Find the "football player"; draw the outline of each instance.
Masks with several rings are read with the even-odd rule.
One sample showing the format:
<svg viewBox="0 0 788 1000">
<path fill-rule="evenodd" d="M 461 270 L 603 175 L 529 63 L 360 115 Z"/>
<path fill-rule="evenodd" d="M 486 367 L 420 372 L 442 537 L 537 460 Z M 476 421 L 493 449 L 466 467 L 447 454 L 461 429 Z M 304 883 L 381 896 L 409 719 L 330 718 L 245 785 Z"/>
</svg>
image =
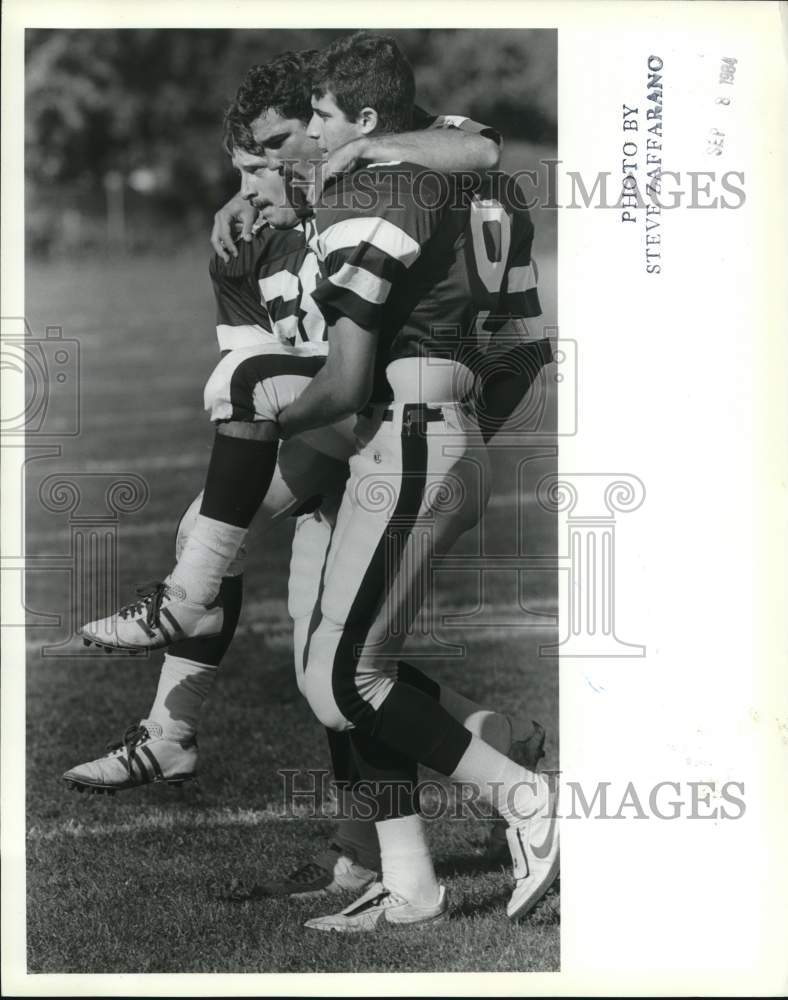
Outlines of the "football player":
<svg viewBox="0 0 788 1000">
<path fill-rule="evenodd" d="M 349 932 L 442 919 L 447 909 L 444 887 L 438 885 L 413 793 L 413 759 L 459 782 L 471 782 L 489 796 L 508 825 L 507 836 L 514 865 L 515 887 L 506 912 L 515 920 L 530 912 L 558 875 L 558 838 L 547 779 L 509 759 L 465 729 L 436 701 L 397 677 L 396 659 L 429 575 L 431 561 L 478 519 L 486 501 L 485 478 L 468 481 L 466 469 L 480 466 L 482 434 L 469 400 L 474 386 L 474 273 L 492 296 L 526 294 L 535 284 L 530 263 L 517 263 L 517 245 L 501 252 L 513 222 L 504 205 L 463 201 L 416 165 L 403 163 L 368 166 L 343 177 L 323 193 L 316 207 L 313 244 L 321 263 L 321 279 L 311 296 L 328 323 L 329 352 L 325 364 L 303 392 L 278 415 L 283 439 L 332 423 L 350 410 L 363 411 L 356 429 L 357 445 L 323 573 L 318 620 L 307 645 L 303 690 L 318 719 L 329 729 L 350 735 L 356 773 L 374 789 L 382 875 L 355 904 L 338 913 L 306 922 L 314 929 Z M 405 91 L 412 80 L 405 60 L 387 66 L 389 52 L 374 39 L 355 36 L 335 42 L 325 54 L 313 99 L 311 132 L 327 152 L 376 125 L 395 78 Z M 484 220 L 497 222 L 498 253 L 474 237 Z M 381 66 L 390 74 L 383 92 L 374 90 Z M 492 207 L 496 218 L 475 219 L 473 212 Z M 360 189 L 372 194 L 370 208 L 353 195 Z"/>
<path fill-rule="evenodd" d="M 247 392 L 238 392 L 239 379 L 221 377 L 222 390 L 213 395 L 216 419 L 249 419 L 258 385 L 267 375 L 258 367 L 274 358 L 279 368 L 268 380 L 280 400 L 297 391 L 319 366 L 324 334 L 320 314 L 309 304 L 308 291 L 316 276 L 294 213 L 282 212 L 281 199 L 253 182 L 256 176 L 275 181 L 264 154 L 292 154 L 304 161 L 318 152 L 305 132 L 306 113 L 298 107 L 310 90 L 307 76 L 310 54 L 284 56 L 269 67 L 259 67 L 248 76 L 227 123 L 235 162 L 243 174 L 247 197 L 261 209 L 268 225 L 253 243 L 241 243 L 239 259 L 212 263 L 212 277 L 217 298 L 219 346 L 226 351 L 223 370 L 243 374 Z M 242 557 L 226 569 L 221 585 L 223 628 L 218 636 L 187 639 L 172 647 L 165 658 L 156 699 L 148 717 L 130 730 L 108 755 L 66 772 L 65 778 L 78 787 L 113 791 L 157 780 L 181 781 L 194 775 L 196 762 L 195 734 L 200 710 L 215 681 L 216 668 L 228 646 L 237 621 L 241 596 Z M 295 439 L 281 449 L 278 473 L 269 487 L 258 522 L 258 535 L 297 504 L 299 496 L 338 490 L 348 470 Z M 533 759 L 539 758 L 543 736 L 538 728 L 485 710 L 445 687 L 436 685 L 414 668 L 400 663 L 399 675 L 437 698 L 478 733 L 506 750 L 514 738 L 529 741 L 524 751 Z M 340 826 L 326 865 L 312 865 L 279 883 L 279 891 L 322 889 L 343 884 L 352 887 L 354 854 L 367 863 L 359 866 L 371 875 L 376 867 L 376 839 L 350 820 Z M 324 514 L 301 520 L 296 538 L 293 567 L 298 570 L 299 549 L 313 554 L 325 548 L 329 522 Z M 289 598 L 296 622 L 296 648 L 302 647 L 315 598 L 308 587 L 295 585 Z M 437 145 L 430 134 L 422 158 L 445 156 L 453 140 L 443 136 Z M 471 167 L 478 151 L 463 139 L 455 158 L 459 166 Z M 179 531 L 179 549 L 206 500 L 198 498 Z M 256 122 L 255 153 L 240 147 L 239 138 L 252 145 L 244 130 Z M 302 292 L 298 302 L 286 292 L 293 285 Z M 268 310 L 260 305 L 258 287 L 266 294 Z M 396 136 L 381 137 L 390 151 Z M 138 613 L 151 603 L 141 601 Z"/>
<path fill-rule="evenodd" d="M 253 181 L 263 179 L 269 163 L 287 164 L 296 176 L 304 176 L 321 159 L 319 150 L 290 108 L 267 107 L 253 119 L 254 131 L 250 130 L 247 102 L 272 85 L 269 79 L 256 79 L 254 70 L 232 109 L 228 127 L 237 131 L 233 156 L 246 186 L 240 194 L 269 225 L 260 259 L 266 261 L 267 274 L 255 268 L 261 293 L 266 302 L 274 336 L 262 343 L 258 330 L 228 339 L 220 324 L 220 343 L 231 350 L 220 362 L 206 386 L 206 407 L 218 425 L 201 507 L 178 560 L 167 580 L 140 600 L 103 620 L 86 624 L 80 631 L 86 640 L 111 648 L 156 649 L 182 639 L 219 634 L 224 615 L 217 599 L 223 577 L 244 542 L 251 520 L 263 501 L 275 474 L 279 434 L 276 422 L 279 409 L 294 398 L 322 365 L 326 353 L 325 324 L 308 294 L 316 281 L 316 258 L 307 252 L 301 228 L 277 223 L 277 216 L 286 219 L 294 209 L 275 205 L 271 192 L 253 191 Z M 455 128 L 455 119 L 430 118 L 421 114 L 419 131 L 404 134 L 404 150 L 418 149 L 418 162 L 428 168 L 479 171 L 494 162 L 489 147 L 498 148 L 487 130 L 461 119 L 462 129 Z M 390 155 L 398 149 L 398 137 L 380 122 L 364 125 L 365 155 Z M 336 453 L 337 433 L 345 439 L 346 454 L 353 450 L 352 423 L 322 436 L 331 455 Z M 403 106 L 398 121 L 412 123 L 413 102 Z M 300 70 L 301 66 L 276 66 L 280 77 Z M 344 414 L 352 414 L 352 406 L 339 406 Z M 402 95 L 390 94 L 392 106 Z M 347 404 L 338 393 L 336 404 Z"/>
</svg>

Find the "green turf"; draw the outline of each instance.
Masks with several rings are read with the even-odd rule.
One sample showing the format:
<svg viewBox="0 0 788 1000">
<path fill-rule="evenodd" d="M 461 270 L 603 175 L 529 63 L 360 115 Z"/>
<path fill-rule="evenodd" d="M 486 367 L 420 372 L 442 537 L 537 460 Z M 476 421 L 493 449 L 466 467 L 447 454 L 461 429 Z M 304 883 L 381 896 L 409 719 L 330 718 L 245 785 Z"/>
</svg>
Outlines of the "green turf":
<svg viewBox="0 0 788 1000">
<path fill-rule="evenodd" d="M 200 782 L 181 791 L 159 786 L 99 799 L 67 792 L 60 776 L 65 769 L 98 753 L 104 744 L 145 713 L 155 689 L 160 660 L 74 659 L 41 656 L 41 645 L 62 640 L 67 628 L 30 628 L 27 677 L 28 925 L 29 969 L 34 972 L 200 972 L 554 970 L 559 966 L 558 896 L 553 892 L 522 925 L 510 926 L 503 912 L 511 881 L 503 869 L 479 869 L 487 822 L 441 819 L 429 825 L 439 873 L 450 891 L 451 913 L 445 925 L 351 938 L 324 936 L 302 929 L 304 918 L 326 911 L 326 901 L 231 903 L 222 898 L 234 878 L 248 883 L 287 869 L 324 845 L 330 826 L 326 819 L 283 818 L 281 769 L 325 767 L 324 738 L 292 681 L 285 600 L 289 531 L 285 528 L 254 558 L 247 574 L 247 605 L 200 734 Z M 126 599 L 136 583 L 167 571 L 177 516 L 201 486 L 212 434 L 201 411 L 200 387 L 215 358 L 205 254 L 192 249 L 177 257 L 95 263 L 65 262 L 28 270 L 28 318 L 37 334 L 47 325 L 59 325 L 81 345 L 82 427 L 80 436 L 62 440 L 62 456 L 28 463 L 28 554 L 57 556 L 69 550 L 68 518 L 43 509 L 36 493 L 43 478 L 53 473 L 134 471 L 146 479 L 151 495 L 144 509 L 118 521 L 118 593 Z M 517 611 L 517 601 L 542 613 L 555 610 L 555 577 L 541 570 L 516 579 L 487 579 L 484 601 L 527 628 L 439 626 L 440 638 L 463 645 L 463 656 L 419 661 L 431 674 L 492 707 L 541 719 L 549 730 L 547 766 L 557 766 L 557 661 L 538 657 L 538 645 L 554 638 L 550 627 Z M 66 573 L 47 571 L 28 575 L 28 607 L 68 618 L 72 598 Z M 486 514 L 485 550 L 511 553 L 518 544 L 516 506 L 504 500 Z M 464 571 L 442 581 L 439 607 L 472 610 L 480 596 L 477 575 Z M 536 556 L 555 548 L 554 526 L 547 514 L 527 507 L 527 552 Z M 495 458 L 502 493 L 512 489 L 509 473 L 521 456 L 515 450 Z M 549 455 L 534 462 L 529 485 L 554 465 Z M 464 539 L 459 551 L 473 551 L 479 536 Z M 548 259 L 539 272 L 549 280 L 555 269 Z M 554 298 L 549 287 L 542 293 L 549 312 Z"/>
</svg>

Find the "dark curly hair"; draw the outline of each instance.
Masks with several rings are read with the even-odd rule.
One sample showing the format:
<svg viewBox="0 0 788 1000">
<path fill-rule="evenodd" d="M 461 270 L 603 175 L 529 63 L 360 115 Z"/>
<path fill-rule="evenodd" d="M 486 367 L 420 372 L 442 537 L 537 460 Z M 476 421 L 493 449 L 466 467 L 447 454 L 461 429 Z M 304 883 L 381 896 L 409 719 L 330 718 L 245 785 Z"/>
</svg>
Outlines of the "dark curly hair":
<svg viewBox="0 0 788 1000">
<path fill-rule="evenodd" d="M 251 125 L 266 109 L 272 109 L 284 118 L 301 120 L 306 124 L 312 116 L 311 97 L 314 84 L 314 73 L 318 60 L 318 50 L 306 50 L 298 52 L 286 52 L 266 64 L 255 65 L 248 70 L 224 116 L 224 148 L 231 156 L 235 147 L 253 153 L 260 152 L 252 134 Z"/>
<path fill-rule="evenodd" d="M 376 131 L 390 133 L 403 132 L 411 128 L 415 90 L 413 70 L 393 37 L 363 31 L 336 40 L 321 55 L 314 73 L 313 95 L 320 98 L 330 91 L 340 109 L 350 121 L 355 121 L 364 107 L 370 107 L 377 111 L 379 123 Z"/>
</svg>

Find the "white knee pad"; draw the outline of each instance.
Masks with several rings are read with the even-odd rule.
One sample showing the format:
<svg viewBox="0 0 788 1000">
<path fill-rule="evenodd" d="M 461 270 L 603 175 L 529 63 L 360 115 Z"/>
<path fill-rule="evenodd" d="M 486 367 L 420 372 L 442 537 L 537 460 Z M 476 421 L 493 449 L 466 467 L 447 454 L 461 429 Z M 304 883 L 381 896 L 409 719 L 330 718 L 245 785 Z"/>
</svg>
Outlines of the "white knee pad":
<svg viewBox="0 0 788 1000">
<path fill-rule="evenodd" d="M 202 490 L 188 507 L 182 516 L 178 525 L 176 537 L 175 552 L 176 561 L 180 558 L 190 533 L 193 528 L 201 506 L 203 495 Z"/>
<path fill-rule="evenodd" d="M 331 537 L 332 523 L 317 510 L 312 514 L 305 515 L 297 519 L 292 546 L 288 591 L 288 611 L 294 621 L 311 617 L 318 599 L 322 571 Z"/>
<path fill-rule="evenodd" d="M 332 690 L 330 671 L 324 671 L 308 668 L 304 675 L 304 695 L 307 699 L 313 712 L 322 725 L 332 730 L 341 732 L 352 728 L 352 724 L 343 715 L 335 702 Z"/>
</svg>

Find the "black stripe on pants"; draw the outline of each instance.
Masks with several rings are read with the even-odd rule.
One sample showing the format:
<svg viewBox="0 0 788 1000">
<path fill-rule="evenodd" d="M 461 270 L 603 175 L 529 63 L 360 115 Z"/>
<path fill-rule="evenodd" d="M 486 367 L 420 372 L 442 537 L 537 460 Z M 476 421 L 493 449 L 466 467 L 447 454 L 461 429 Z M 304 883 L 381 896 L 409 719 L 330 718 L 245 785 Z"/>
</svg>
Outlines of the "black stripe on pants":
<svg viewBox="0 0 788 1000">
<path fill-rule="evenodd" d="M 355 677 L 359 659 L 370 629 L 396 575 L 421 507 L 428 468 L 428 439 L 423 428 L 404 427 L 401 436 L 402 457 L 401 472 L 402 484 L 395 508 L 369 563 L 348 615 L 346 626 L 335 653 L 332 675 L 332 691 L 340 712 L 357 727 L 353 734 L 355 752 L 362 778 L 380 779 L 380 758 L 377 745 L 380 741 L 400 755 L 400 766 L 391 768 L 391 780 L 405 780 L 405 760 L 421 762 L 444 774 L 451 774 L 468 746 L 472 735 L 429 695 L 399 680 L 395 681 L 383 705 L 377 710 L 362 698 L 356 687 Z"/>
<path fill-rule="evenodd" d="M 325 363 L 325 355 L 306 355 L 302 356 L 267 354 L 260 354 L 248 358 L 239 363 L 230 377 L 230 393 L 232 408 L 231 421 L 255 421 L 254 402 L 254 389 L 260 382 L 281 376 L 290 375 L 311 378 L 315 376 Z"/>
</svg>

